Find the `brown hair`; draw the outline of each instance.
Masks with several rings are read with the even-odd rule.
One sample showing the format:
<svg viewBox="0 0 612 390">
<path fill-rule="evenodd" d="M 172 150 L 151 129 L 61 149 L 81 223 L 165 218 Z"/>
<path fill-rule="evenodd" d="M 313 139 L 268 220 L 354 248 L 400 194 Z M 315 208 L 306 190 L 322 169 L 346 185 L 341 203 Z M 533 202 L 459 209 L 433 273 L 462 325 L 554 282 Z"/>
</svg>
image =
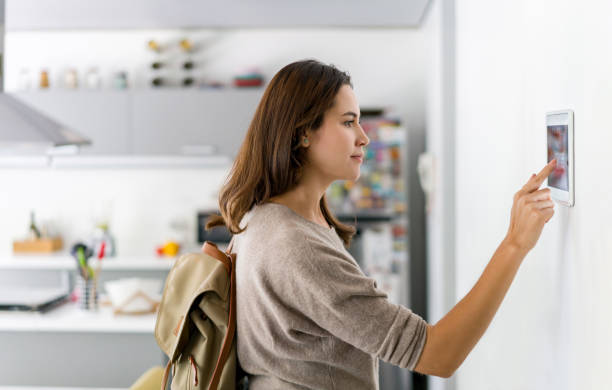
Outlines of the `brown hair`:
<svg viewBox="0 0 612 390">
<path fill-rule="evenodd" d="M 332 65 L 327 65 L 314 60 L 302 60 L 286 65 L 272 79 L 266 89 L 251 121 L 248 131 L 226 181 L 219 194 L 219 206 L 222 216 L 212 215 L 205 224 L 207 230 L 215 226 L 225 225 L 232 234 L 239 234 L 247 228 L 240 229 L 239 224 L 243 217 L 252 207 L 266 202 L 272 197 L 282 194 L 294 188 L 299 182 L 306 159 L 306 151 L 301 146 L 301 140 L 307 130 L 316 131 L 322 125 L 325 112 L 333 107 L 336 95 L 343 85 L 353 87 L 349 75 Z M 356 229 L 352 226 L 343 224 L 334 217 L 328 208 L 325 193 L 320 200 L 320 207 L 323 215 L 328 223 L 335 228 L 347 248 Z"/>
</svg>

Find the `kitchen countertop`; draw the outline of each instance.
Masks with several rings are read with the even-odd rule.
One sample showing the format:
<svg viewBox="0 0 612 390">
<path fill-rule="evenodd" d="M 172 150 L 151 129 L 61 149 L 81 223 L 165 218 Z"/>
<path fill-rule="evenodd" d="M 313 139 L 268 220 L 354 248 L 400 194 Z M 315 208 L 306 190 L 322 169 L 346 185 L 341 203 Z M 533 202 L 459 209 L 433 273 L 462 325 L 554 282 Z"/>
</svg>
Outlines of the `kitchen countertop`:
<svg viewBox="0 0 612 390">
<path fill-rule="evenodd" d="M 21 332 L 69 332 L 108 333 L 138 333 L 153 334 L 156 320 L 156 314 L 132 315 L 114 315 L 111 306 L 101 305 L 97 311 L 89 311 L 80 309 L 77 303 L 71 302 L 66 302 L 44 313 L 36 312 L 4 311 L 0 312 L 0 331 Z"/>
</svg>

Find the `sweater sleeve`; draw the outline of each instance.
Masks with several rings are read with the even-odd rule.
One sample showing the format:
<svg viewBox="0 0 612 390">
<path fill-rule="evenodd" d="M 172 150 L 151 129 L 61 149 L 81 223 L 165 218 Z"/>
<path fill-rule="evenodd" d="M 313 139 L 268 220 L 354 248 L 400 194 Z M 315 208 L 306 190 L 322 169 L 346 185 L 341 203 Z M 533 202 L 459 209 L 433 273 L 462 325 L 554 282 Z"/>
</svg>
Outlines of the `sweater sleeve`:
<svg viewBox="0 0 612 390">
<path fill-rule="evenodd" d="M 280 267 L 270 267 L 268 276 L 274 279 L 276 293 L 285 300 L 285 304 L 302 313 L 319 326 L 340 339 L 366 352 L 394 365 L 413 370 L 419 359 L 425 343 L 427 322 L 404 306 L 395 304 L 389 301 L 386 293 L 377 288 L 375 279 L 366 276 L 357 265 L 342 252 L 319 241 L 303 238 L 286 253 Z"/>
</svg>

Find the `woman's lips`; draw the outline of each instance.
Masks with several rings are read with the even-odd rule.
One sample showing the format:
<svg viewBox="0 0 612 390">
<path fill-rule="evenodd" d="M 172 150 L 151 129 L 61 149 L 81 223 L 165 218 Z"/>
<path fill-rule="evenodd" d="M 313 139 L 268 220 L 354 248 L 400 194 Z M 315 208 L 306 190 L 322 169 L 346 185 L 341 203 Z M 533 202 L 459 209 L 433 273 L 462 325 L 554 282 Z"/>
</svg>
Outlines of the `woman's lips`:
<svg viewBox="0 0 612 390">
<path fill-rule="evenodd" d="M 357 160 L 361 163 L 363 162 L 363 157 L 359 156 L 351 156 L 352 159 L 356 159 Z"/>
</svg>

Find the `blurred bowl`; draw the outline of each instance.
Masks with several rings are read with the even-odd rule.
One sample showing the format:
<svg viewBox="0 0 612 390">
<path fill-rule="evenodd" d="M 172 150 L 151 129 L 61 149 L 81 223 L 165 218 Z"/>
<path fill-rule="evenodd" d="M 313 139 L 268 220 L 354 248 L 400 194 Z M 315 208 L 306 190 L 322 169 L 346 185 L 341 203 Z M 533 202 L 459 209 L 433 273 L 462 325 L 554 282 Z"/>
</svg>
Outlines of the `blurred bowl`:
<svg viewBox="0 0 612 390">
<path fill-rule="evenodd" d="M 163 280 L 159 279 L 131 278 L 125 278 L 104 282 L 105 290 L 111 302 L 114 309 L 123 313 L 144 313 L 154 311 L 157 305 L 161 300 L 161 292 Z"/>
</svg>

